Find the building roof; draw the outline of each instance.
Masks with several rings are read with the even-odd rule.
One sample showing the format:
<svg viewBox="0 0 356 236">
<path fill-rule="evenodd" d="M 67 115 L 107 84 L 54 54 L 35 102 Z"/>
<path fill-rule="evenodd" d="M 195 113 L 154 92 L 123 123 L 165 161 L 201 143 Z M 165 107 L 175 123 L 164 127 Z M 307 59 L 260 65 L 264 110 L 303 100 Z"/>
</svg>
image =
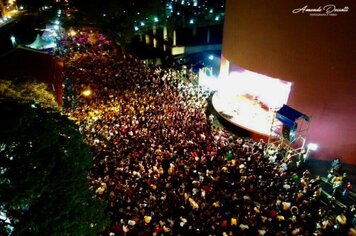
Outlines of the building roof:
<svg viewBox="0 0 356 236">
<path fill-rule="evenodd" d="M 26 77 L 34 79 L 40 82 L 44 82 L 54 91 L 57 101 L 61 104 L 61 94 L 62 74 L 63 66 L 60 62 L 53 58 L 53 56 L 45 52 L 24 47 L 18 45 L 18 47 L 4 54 L 0 55 L 0 78 L 5 79 L 11 79 L 17 77 Z"/>
</svg>

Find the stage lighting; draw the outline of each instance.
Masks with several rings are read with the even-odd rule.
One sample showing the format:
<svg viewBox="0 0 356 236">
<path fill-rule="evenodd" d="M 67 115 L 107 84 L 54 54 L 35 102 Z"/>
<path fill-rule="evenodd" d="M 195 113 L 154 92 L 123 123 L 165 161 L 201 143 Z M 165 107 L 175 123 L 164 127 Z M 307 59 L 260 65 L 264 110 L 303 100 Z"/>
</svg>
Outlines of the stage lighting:
<svg viewBox="0 0 356 236">
<path fill-rule="evenodd" d="M 315 151 L 319 148 L 318 144 L 313 143 L 309 143 L 307 146 L 308 150 Z"/>
</svg>

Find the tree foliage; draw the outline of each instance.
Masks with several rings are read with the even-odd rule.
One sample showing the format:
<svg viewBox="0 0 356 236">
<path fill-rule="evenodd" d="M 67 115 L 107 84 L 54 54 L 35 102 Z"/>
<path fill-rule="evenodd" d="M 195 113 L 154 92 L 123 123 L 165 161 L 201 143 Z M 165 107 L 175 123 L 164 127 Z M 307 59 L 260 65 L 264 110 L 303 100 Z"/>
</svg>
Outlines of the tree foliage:
<svg viewBox="0 0 356 236">
<path fill-rule="evenodd" d="M 46 83 L 40 83 L 34 80 L 31 80 L 27 78 L 15 78 L 11 80 L 0 80 L 0 99 L 7 99 L 9 98 L 17 100 L 32 101 L 41 106 L 47 108 L 51 108 L 55 110 L 61 110 L 57 103 L 53 94 L 48 89 Z"/>
<path fill-rule="evenodd" d="M 25 6 L 26 9 L 29 10 L 37 11 L 44 6 L 53 6 L 56 1 L 50 0 L 16 0 L 17 6 Z"/>
<path fill-rule="evenodd" d="M 93 193 L 89 188 L 89 183 L 87 177 L 88 171 L 92 164 L 92 158 L 88 146 L 84 143 L 82 135 L 78 132 L 77 127 L 64 116 L 48 108 L 42 108 L 34 103 L 28 102 L 21 102 L 10 99 L 2 99 L 0 103 L 1 120 L 0 127 L 0 211 L 3 215 L 0 227 L 0 232 L 13 231 L 13 235 L 96 235 L 103 230 L 108 221 L 107 217 L 104 213 L 104 203 L 95 199 Z"/>
</svg>

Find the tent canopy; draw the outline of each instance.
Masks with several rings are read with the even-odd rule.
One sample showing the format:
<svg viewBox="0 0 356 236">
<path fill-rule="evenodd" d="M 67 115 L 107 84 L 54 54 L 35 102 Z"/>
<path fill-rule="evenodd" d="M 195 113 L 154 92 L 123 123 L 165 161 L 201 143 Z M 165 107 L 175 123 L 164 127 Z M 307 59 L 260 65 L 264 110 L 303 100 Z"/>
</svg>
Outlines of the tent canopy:
<svg viewBox="0 0 356 236">
<path fill-rule="evenodd" d="M 56 44 L 51 42 L 49 42 L 43 39 L 42 38 L 38 33 L 34 42 L 28 45 L 25 46 L 35 49 L 46 49 L 56 47 Z"/>
</svg>

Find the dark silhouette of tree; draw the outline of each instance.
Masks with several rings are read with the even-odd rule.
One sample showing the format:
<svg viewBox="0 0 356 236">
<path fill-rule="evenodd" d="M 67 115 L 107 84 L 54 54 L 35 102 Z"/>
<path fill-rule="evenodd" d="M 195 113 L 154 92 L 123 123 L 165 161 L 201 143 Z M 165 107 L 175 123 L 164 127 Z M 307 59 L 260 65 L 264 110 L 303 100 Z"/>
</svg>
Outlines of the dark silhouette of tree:
<svg viewBox="0 0 356 236">
<path fill-rule="evenodd" d="M 108 217 L 104 214 L 105 203 L 94 198 L 94 194 L 89 188 L 88 171 L 92 165 L 92 156 L 76 126 L 64 116 L 50 108 L 42 108 L 37 104 L 26 101 L 22 102 L 11 99 L 1 99 L 0 104 L 1 121 L 0 125 L 0 215 L 0 233 L 12 231 L 13 235 L 98 235 L 104 228 L 108 222 Z"/>
<path fill-rule="evenodd" d="M 42 7 L 46 5 L 49 6 L 53 4 L 55 2 L 52 0 L 18 0 L 17 3 L 18 6 L 22 5 L 26 6 L 27 9 L 34 10 L 38 10 Z"/>
</svg>

